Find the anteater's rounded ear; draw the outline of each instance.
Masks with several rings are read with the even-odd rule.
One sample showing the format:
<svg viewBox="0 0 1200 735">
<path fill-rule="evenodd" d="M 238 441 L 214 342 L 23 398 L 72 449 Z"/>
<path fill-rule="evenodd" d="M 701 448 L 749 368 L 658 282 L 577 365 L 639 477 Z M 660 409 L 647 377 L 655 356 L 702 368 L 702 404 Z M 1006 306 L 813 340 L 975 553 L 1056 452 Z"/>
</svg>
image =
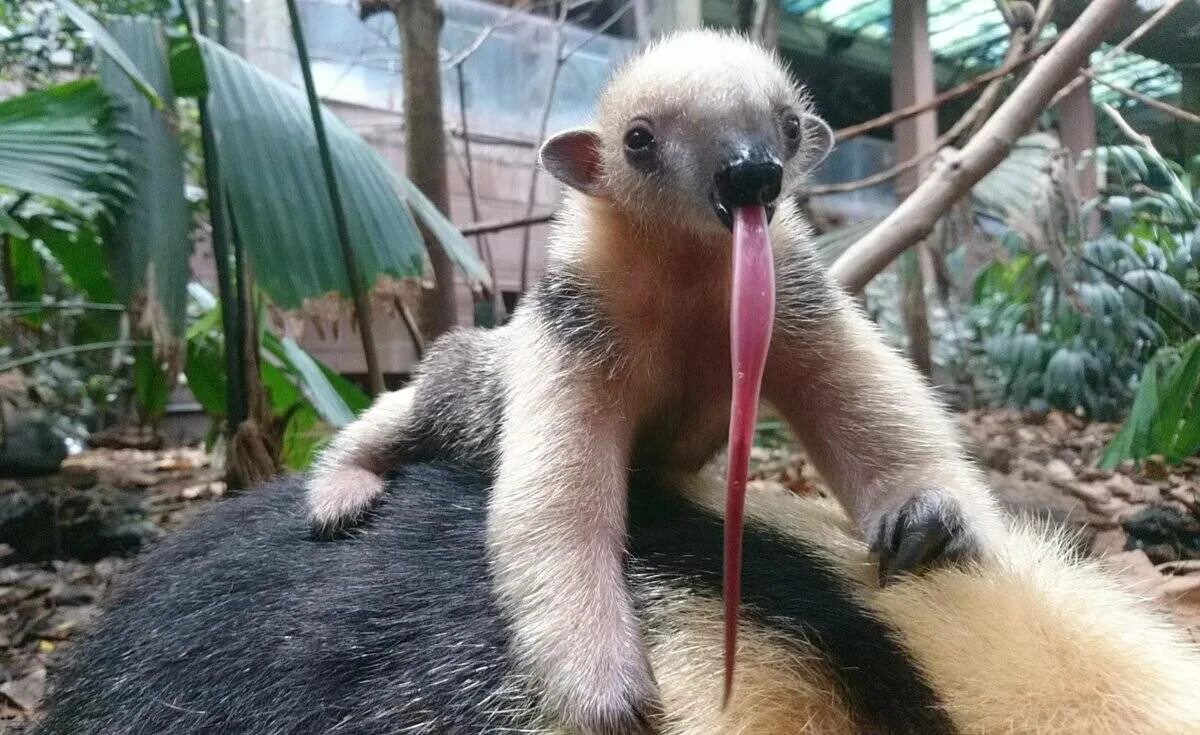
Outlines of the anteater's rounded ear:
<svg viewBox="0 0 1200 735">
<path fill-rule="evenodd" d="M 801 116 L 803 125 L 802 149 L 804 154 L 803 166 L 806 171 L 815 169 L 830 153 L 834 144 L 834 133 L 824 120 L 812 114 L 805 113 Z"/>
<path fill-rule="evenodd" d="M 540 164 L 553 176 L 561 182 L 587 195 L 600 198 L 606 197 L 602 181 L 601 140 L 595 131 L 583 128 L 576 128 L 560 132 L 549 138 L 543 145 L 540 152 Z"/>
</svg>

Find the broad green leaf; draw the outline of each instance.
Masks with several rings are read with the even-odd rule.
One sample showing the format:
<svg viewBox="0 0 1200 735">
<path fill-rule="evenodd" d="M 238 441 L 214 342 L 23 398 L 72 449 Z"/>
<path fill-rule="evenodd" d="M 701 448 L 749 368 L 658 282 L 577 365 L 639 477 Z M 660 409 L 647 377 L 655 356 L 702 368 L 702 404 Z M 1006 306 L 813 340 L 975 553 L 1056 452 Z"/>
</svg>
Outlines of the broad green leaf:
<svg viewBox="0 0 1200 735">
<path fill-rule="evenodd" d="M 0 100 L 0 187 L 42 196 L 60 202 L 85 216 L 118 210 L 130 194 L 130 181 L 122 155 L 116 144 L 109 100 L 95 80 L 88 78 Z"/>
<path fill-rule="evenodd" d="M 435 237 L 449 257 L 471 281 L 490 287 L 490 278 L 485 266 L 478 258 L 475 251 L 457 228 L 453 226 L 426 196 L 407 178 L 393 171 L 393 179 L 400 193 L 416 216 Z"/>
<path fill-rule="evenodd" d="M 197 98 L 207 93 L 207 80 L 204 68 L 203 59 L 199 46 L 191 33 L 168 33 L 168 62 L 173 92 L 179 98 Z"/>
<path fill-rule="evenodd" d="M 184 373 L 190 391 L 207 414 L 213 417 L 223 417 L 225 412 L 225 402 L 226 384 L 222 354 L 223 348 L 222 341 L 211 332 L 189 335 L 186 345 L 186 358 Z"/>
<path fill-rule="evenodd" d="M 64 14 L 81 29 L 90 35 L 98 48 L 126 76 L 132 87 L 138 91 L 155 110 L 162 110 L 167 106 L 160 95 L 162 89 L 144 76 L 144 68 L 130 59 L 122 45 L 106 29 L 103 25 L 71 0 L 56 0 Z"/>
<path fill-rule="evenodd" d="M 113 283 L 106 266 L 102 244 L 93 228 L 88 225 L 79 226 L 64 221 L 43 217 L 38 217 L 26 222 L 30 237 L 40 242 L 62 268 L 64 274 L 73 286 L 85 295 L 88 301 L 99 303 L 115 303 L 116 299 Z"/>
<path fill-rule="evenodd" d="M 1147 456 L 1145 450 L 1159 404 L 1159 393 L 1156 361 L 1151 361 L 1143 373 L 1130 413 L 1121 429 L 1105 448 L 1099 466 L 1103 469 L 1112 469 L 1126 459 L 1135 459 Z"/>
<path fill-rule="evenodd" d="M 44 291 L 44 280 L 41 260 L 35 252 L 30 242 L 20 240 L 9 243 L 9 254 L 13 280 L 13 290 L 8 300 L 22 302 L 41 302 Z M 39 321 L 42 314 L 31 314 L 33 321 Z"/>
<path fill-rule="evenodd" d="M 354 420 L 354 413 L 326 378 L 316 361 L 303 350 L 290 338 L 284 338 L 278 342 L 282 353 L 281 357 L 292 370 L 298 385 L 317 411 L 321 418 L 335 427 L 342 427 Z M 270 348 L 264 339 L 264 347 Z"/>
<path fill-rule="evenodd" d="M 165 318 L 164 330 L 176 335 L 183 333 L 191 247 L 189 206 L 185 197 L 184 158 L 178 138 L 163 115 L 152 108 L 107 50 L 100 62 L 101 83 L 121 103 L 120 119 L 123 124 L 118 141 L 127 154 L 132 169 L 134 185 L 133 201 L 123 216 L 118 219 L 108 242 L 109 271 L 114 275 L 121 300 L 131 304 L 139 293 L 151 292 L 150 319 Z M 166 44 L 159 22 L 150 19 L 117 17 L 110 22 L 111 37 L 124 51 L 126 60 L 133 58 L 144 77 L 163 99 L 173 104 L 166 60 Z"/>
<path fill-rule="evenodd" d="M 262 72 L 220 46 L 201 37 L 200 42 L 209 89 L 208 108 L 216 135 L 216 146 L 232 212 L 250 258 L 257 283 L 277 306 L 298 309 L 306 299 L 331 292 L 350 293 L 306 99 L 299 91 Z M 412 216 L 393 183 L 393 172 L 381 156 L 334 114 L 323 111 L 358 268 L 367 285 L 384 275 L 402 278 L 420 277 L 424 271 L 424 245 Z M 467 274 L 484 272 L 482 265 L 474 264 Z M 471 259 L 459 252 L 463 263 Z M 458 253 L 453 243 L 446 249 Z"/>
<path fill-rule="evenodd" d="M 135 348 L 134 371 L 134 387 L 140 404 L 148 417 L 159 417 L 165 413 L 170 391 L 166 373 L 160 361 L 156 359 L 152 345 L 142 343 Z"/>
</svg>

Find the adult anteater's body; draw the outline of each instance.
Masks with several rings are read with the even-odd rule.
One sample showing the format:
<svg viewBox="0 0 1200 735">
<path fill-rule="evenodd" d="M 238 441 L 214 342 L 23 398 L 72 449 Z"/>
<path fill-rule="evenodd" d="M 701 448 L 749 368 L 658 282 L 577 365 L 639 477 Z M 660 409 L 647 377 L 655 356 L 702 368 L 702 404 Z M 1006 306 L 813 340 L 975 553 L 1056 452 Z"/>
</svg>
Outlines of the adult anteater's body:
<svg viewBox="0 0 1200 735">
<path fill-rule="evenodd" d="M 633 483 L 631 581 L 664 703 L 663 733 L 867 732 L 1027 731 L 1047 726 L 1081 732 L 1200 732 L 1200 708 L 1194 696 L 1200 673 L 1194 650 L 1095 571 L 1064 559 L 1058 548 L 1021 532 L 1011 553 L 982 570 L 946 569 L 878 590 L 866 551 L 833 505 L 779 494 L 752 494 L 746 547 L 747 569 L 739 687 L 728 712 L 721 714 L 720 520 L 704 508 L 720 508 L 721 489 L 693 487 L 678 494 Z M 180 531 L 147 554 L 111 600 L 110 608 L 55 679 L 43 733 L 410 733 L 555 732 L 539 708 L 537 682 L 522 675 L 506 647 L 506 625 L 494 606 L 485 556 L 484 507 L 487 479 L 462 465 L 419 464 L 394 473 L 385 500 L 355 538 L 319 542 L 310 536 L 298 479 L 251 491 Z"/>
</svg>

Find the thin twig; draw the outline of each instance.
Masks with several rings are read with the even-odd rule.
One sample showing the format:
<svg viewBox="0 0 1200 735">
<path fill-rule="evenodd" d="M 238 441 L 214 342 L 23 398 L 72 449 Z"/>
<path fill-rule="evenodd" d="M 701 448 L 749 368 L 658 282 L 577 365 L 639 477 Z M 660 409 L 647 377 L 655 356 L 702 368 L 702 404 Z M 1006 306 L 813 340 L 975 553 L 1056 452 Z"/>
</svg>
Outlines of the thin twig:
<svg viewBox="0 0 1200 735">
<path fill-rule="evenodd" d="M 1091 69 L 1098 69 L 1108 62 L 1120 55 L 1154 28 L 1184 0 L 1168 0 L 1158 10 L 1121 41 L 1103 54 L 1095 63 L 1091 65 Z M 1076 78 L 1069 83 L 1053 97 L 1050 106 L 1055 105 L 1072 92 L 1083 82 L 1083 78 Z"/>
<path fill-rule="evenodd" d="M 1112 271 L 1102 264 L 1081 253 L 1080 258 L 1082 262 L 1099 271 L 1109 279 L 1126 288 L 1160 310 L 1175 323 L 1193 336 L 1200 333 L 1197 327 L 1189 323 L 1151 294 L 1126 280 L 1120 275 Z"/>
<path fill-rule="evenodd" d="M 67 346 L 40 352 L 0 364 L 0 373 L 26 365 L 46 360 L 73 354 L 110 349 L 119 349 L 137 346 L 150 345 L 151 341 L 141 340 L 119 340 L 113 341 Z"/>
<path fill-rule="evenodd" d="M 123 304 L 83 302 L 0 302 L 0 310 L 27 310 L 31 311 L 68 310 L 90 310 L 123 312 L 127 310 Z"/>
<path fill-rule="evenodd" d="M 468 123 L 465 82 L 463 68 L 465 63 L 461 62 L 455 67 L 461 124 L 463 132 L 463 141 L 466 172 L 465 180 L 468 192 L 471 211 L 473 220 L 477 222 L 480 218 L 479 204 L 476 187 Z M 478 253 L 488 269 L 492 287 L 483 289 L 486 296 L 490 297 L 499 322 L 503 323 L 503 303 L 498 294 L 497 276 L 492 251 L 487 237 L 479 235 L 476 242 Z"/>
<path fill-rule="evenodd" d="M 1166 113 L 1185 122 L 1196 124 L 1200 124 L 1200 116 L 1134 90 L 1111 82 L 1097 76 L 1089 70 L 1081 69 L 1080 74 L 1125 96 Z"/>
<path fill-rule="evenodd" d="M 563 52 L 566 40 L 564 30 L 568 5 L 563 2 L 555 28 L 556 32 L 555 63 L 552 71 L 548 90 L 540 121 L 538 139 L 540 145 L 545 140 L 549 118 L 553 105 L 558 80 L 564 63 Z M 523 232 L 520 268 L 519 286 L 522 294 L 527 290 L 528 280 L 528 264 L 531 241 L 531 230 L 527 226 Z M 540 168 L 535 152 L 535 160 L 532 168 L 526 202 L 525 217 L 531 216 L 536 203 L 536 194 Z"/>
<path fill-rule="evenodd" d="M 385 391 L 383 376 L 379 363 L 372 322 L 371 304 L 362 279 L 351 240 L 343 201 L 340 194 L 332 153 L 325 130 L 321 106 L 316 92 L 296 0 L 286 0 L 293 38 L 303 79 L 313 125 L 317 147 L 334 221 L 335 231 L 341 251 L 345 273 L 353 299 L 367 371 L 371 395 L 378 395 Z"/>
<path fill-rule="evenodd" d="M 495 220 L 472 223 L 459 228 L 464 237 L 469 237 L 484 234 L 488 234 L 513 229 L 547 223 L 553 219 L 553 211 L 539 214 L 501 220 Z"/>
<path fill-rule="evenodd" d="M 841 142 L 880 128 L 891 126 L 895 123 L 939 107 L 948 102 L 968 94 L 995 79 L 1005 76 L 1024 65 L 1042 56 L 1056 44 L 1058 38 L 1053 38 L 1024 54 L 1009 64 L 1003 65 L 952 88 L 929 100 L 887 113 L 866 122 L 839 129 L 834 132 L 835 141 Z"/>
<path fill-rule="evenodd" d="M 1158 153 L 1152 141 L 1149 137 L 1138 132 L 1131 127 L 1128 123 L 1111 105 L 1104 103 L 1100 107 L 1110 118 L 1117 126 L 1120 131 L 1132 141 L 1158 156 Z"/>
</svg>

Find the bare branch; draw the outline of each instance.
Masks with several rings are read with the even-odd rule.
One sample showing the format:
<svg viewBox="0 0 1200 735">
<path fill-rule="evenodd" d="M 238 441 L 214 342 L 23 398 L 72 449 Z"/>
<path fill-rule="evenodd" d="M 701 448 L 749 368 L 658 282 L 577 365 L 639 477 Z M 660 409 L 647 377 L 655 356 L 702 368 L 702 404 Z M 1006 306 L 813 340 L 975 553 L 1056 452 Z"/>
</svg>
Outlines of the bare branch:
<svg viewBox="0 0 1200 735">
<path fill-rule="evenodd" d="M 1102 79 L 1089 70 L 1081 69 L 1080 74 L 1127 97 L 1164 112 L 1185 122 L 1200 124 L 1200 116 L 1134 90 Z"/>
<path fill-rule="evenodd" d="M 1140 133 L 1133 129 L 1123 117 L 1110 105 L 1103 103 L 1100 107 L 1126 137 L 1136 144 L 1157 155 L 1158 152 L 1149 136 Z"/>
<path fill-rule="evenodd" d="M 1058 39 L 1054 38 L 1022 55 L 1008 64 L 1003 65 L 952 88 L 927 101 L 909 106 L 880 116 L 866 122 L 835 130 L 835 141 L 841 142 L 880 128 L 887 127 L 901 121 L 939 107 L 948 102 L 968 94 L 996 79 L 1006 76 L 1015 70 L 1047 53 L 1056 43 Z"/>
<path fill-rule="evenodd" d="M 493 233 L 521 227 L 527 227 L 546 223 L 553 219 L 553 211 L 539 214 L 507 219 L 471 223 L 460 228 L 460 232 L 466 237 Z"/>
<path fill-rule="evenodd" d="M 1154 28 L 1174 10 L 1184 0 L 1167 0 L 1153 15 L 1148 18 L 1124 39 L 1112 47 L 1093 65 L 1091 69 L 1098 69 L 1121 54 Z M 1084 81 L 1080 78 L 1072 81 L 1055 95 L 1050 105 L 1056 104 L 1076 89 Z"/>
<path fill-rule="evenodd" d="M 1058 42 L 1036 65 L 961 152 L 950 156 L 901 204 L 881 223 L 838 258 L 831 270 L 832 277 L 850 291 L 857 291 L 909 247 L 929 234 L 940 217 L 979 180 L 1004 159 L 1019 138 L 1029 129 L 1057 91 L 1072 79 L 1091 51 L 1098 46 L 1120 14 L 1133 6 L 1132 0 L 1093 0 L 1080 16 L 1059 38 Z"/>
</svg>

